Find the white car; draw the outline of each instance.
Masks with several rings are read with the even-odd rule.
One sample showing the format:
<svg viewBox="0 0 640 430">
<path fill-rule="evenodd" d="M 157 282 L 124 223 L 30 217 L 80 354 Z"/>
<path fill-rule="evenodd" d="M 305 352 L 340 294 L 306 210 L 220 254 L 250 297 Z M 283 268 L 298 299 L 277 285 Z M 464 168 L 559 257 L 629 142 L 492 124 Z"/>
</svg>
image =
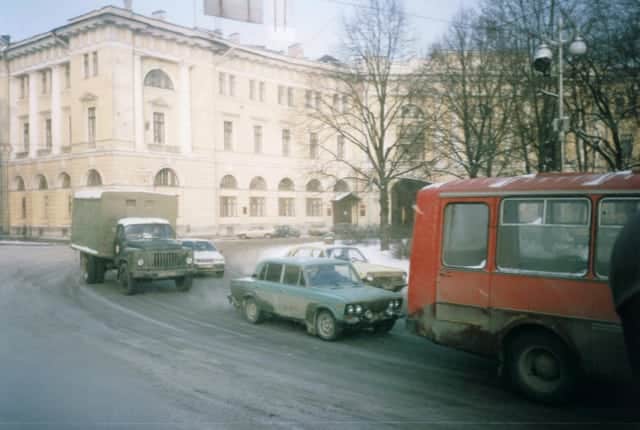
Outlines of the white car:
<svg viewBox="0 0 640 430">
<path fill-rule="evenodd" d="M 237 237 L 242 239 L 257 238 L 271 238 L 277 235 L 273 227 L 267 227 L 259 226 L 257 227 L 252 227 L 248 229 L 239 231 L 236 234 Z"/>
<path fill-rule="evenodd" d="M 219 277 L 223 277 L 225 269 L 225 257 L 219 252 L 211 241 L 204 239 L 194 239 L 190 238 L 181 240 L 182 246 L 191 248 L 193 251 L 193 262 L 197 273 L 214 274 Z"/>
</svg>

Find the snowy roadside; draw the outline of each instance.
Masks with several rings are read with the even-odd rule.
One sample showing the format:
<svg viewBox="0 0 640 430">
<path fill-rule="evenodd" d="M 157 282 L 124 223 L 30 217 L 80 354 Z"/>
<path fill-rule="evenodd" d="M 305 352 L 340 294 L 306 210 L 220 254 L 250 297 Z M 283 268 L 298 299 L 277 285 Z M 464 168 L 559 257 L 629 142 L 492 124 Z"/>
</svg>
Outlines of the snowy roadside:
<svg viewBox="0 0 640 430">
<path fill-rule="evenodd" d="M 7 240 L 0 240 L 0 246 L 50 246 L 60 244 L 60 242 L 46 242 L 42 241 L 42 242 L 29 241 Z"/>
</svg>

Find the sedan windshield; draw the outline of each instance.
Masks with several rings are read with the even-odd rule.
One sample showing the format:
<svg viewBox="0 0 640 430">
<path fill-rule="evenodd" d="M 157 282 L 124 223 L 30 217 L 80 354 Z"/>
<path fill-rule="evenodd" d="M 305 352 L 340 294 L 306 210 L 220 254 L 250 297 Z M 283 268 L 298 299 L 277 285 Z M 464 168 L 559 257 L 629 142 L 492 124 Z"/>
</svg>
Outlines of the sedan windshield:
<svg viewBox="0 0 640 430">
<path fill-rule="evenodd" d="M 324 286 L 330 287 L 337 286 L 355 286 L 359 284 L 360 280 L 357 274 L 350 264 L 339 264 L 325 264 L 314 266 L 309 266 L 305 268 L 305 273 L 310 285 L 315 287 Z"/>
<path fill-rule="evenodd" d="M 192 242 L 187 246 L 191 247 L 194 251 L 216 251 L 216 249 L 214 245 L 210 242 L 204 241 L 199 241 L 195 242 Z"/>
<path fill-rule="evenodd" d="M 142 240 L 165 239 L 171 239 L 175 237 L 172 227 L 168 224 L 133 224 L 125 227 L 125 235 L 128 240 Z"/>
</svg>

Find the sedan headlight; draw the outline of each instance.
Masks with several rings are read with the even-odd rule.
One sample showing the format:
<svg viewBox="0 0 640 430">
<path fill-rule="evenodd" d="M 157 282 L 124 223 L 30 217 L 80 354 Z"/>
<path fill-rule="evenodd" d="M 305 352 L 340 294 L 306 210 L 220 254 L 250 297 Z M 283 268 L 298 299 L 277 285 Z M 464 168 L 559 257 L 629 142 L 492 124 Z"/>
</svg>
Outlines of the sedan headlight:
<svg viewBox="0 0 640 430">
<path fill-rule="evenodd" d="M 407 282 L 408 278 L 407 274 L 406 272 L 402 274 L 402 278 L 404 282 Z"/>
<path fill-rule="evenodd" d="M 193 263 L 193 259 L 190 257 L 186 257 L 186 264 L 190 264 L 189 265 Z"/>
<path fill-rule="evenodd" d="M 355 305 L 355 312 L 358 314 L 362 313 L 364 309 L 363 309 L 362 305 L 358 304 L 359 305 Z"/>
<path fill-rule="evenodd" d="M 388 309 L 393 310 L 395 310 L 401 307 L 401 300 L 399 299 L 392 299 L 388 304 Z"/>
<path fill-rule="evenodd" d="M 137 262 L 138 267 L 139 266 L 143 266 L 144 264 L 144 259 L 140 258 Z"/>
<path fill-rule="evenodd" d="M 346 308 L 346 313 L 349 314 L 353 314 L 355 311 L 355 307 L 352 305 L 347 305 Z"/>
<path fill-rule="evenodd" d="M 373 275 L 369 274 L 367 274 L 365 278 L 365 280 L 369 282 L 373 282 L 374 278 Z"/>
</svg>

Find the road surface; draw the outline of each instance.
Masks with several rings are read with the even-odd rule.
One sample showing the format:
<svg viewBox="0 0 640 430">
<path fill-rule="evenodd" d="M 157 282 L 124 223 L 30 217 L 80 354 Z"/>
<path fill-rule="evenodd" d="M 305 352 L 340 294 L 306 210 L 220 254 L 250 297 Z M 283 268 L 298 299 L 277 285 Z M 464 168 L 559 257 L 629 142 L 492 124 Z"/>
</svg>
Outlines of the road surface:
<svg viewBox="0 0 640 430">
<path fill-rule="evenodd" d="M 77 254 L 64 245 L 38 246 L 0 245 L 0 429 L 150 429 L 341 428 L 353 429 L 404 428 L 452 429 L 501 428 L 640 428 L 637 403 L 624 394 L 590 386 L 573 406 L 552 408 L 530 403 L 507 390 L 496 376 L 495 362 L 438 346 L 408 333 L 400 322 L 389 335 L 355 334 L 329 344 L 307 334 L 303 327 L 287 321 L 269 320 L 258 326 L 249 325 L 226 301 L 230 277 L 250 273 L 258 257 L 282 252 L 287 246 L 282 239 L 221 242 L 228 269 L 225 278 L 197 278 L 190 293 L 178 293 L 170 282 L 149 284 L 145 295 L 123 296 L 111 274 L 103 284 L 86 286 L 80 280 Z"/>
</svg>

